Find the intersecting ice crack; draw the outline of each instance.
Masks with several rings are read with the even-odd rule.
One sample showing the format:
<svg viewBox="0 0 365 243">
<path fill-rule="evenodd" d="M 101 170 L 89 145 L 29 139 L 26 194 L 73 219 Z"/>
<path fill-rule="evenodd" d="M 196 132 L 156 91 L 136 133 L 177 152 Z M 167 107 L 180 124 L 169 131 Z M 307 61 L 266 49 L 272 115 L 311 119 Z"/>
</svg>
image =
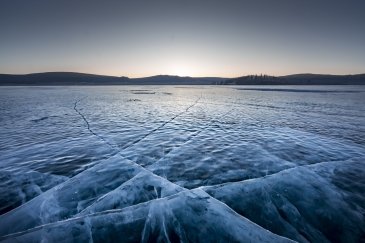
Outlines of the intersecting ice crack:
<svg viewBox="0 0 365 243">
<path fill-rule="evenodd" d="M 121 148 L 118 148 L 117 146 L 110 143 L 101 136 L 93 131 L 92 129 L 91 131 L 90 125 L 86 118 L 77 108 L 77 104 L 87 97 L 85 97 L 76 101 L 74 105 L 74 108 L 76 112 L 80 115 L 85 122 L 90 133 L 99 138 L 113 149 L 118 151 L 119 156 L 122 156 L 119 154 L 123 151 L 140 142 L 157 131 L 161 130 L 165 126 L 173 121 L 177 118 L 188 112 L 188 111 L 199 103 L 202 98 L 202 93 L 199 98 L 196 99 L 194 103 L 189 106 L 183 111 L 177 114 L 167 121 L 166 121 L 162 124 L 145 135 L 129 144 Z M 208 124 L 191 136 L 181 145 L 179 147 L 172 150 L 167 153 L 161 158 L 154 162 L 153 164 L 157 163 L 163 159 L 169 154 L 182 146 L 192 140 L 218 120 L 223 118 L 233 111 L 234 109 L 233 105 L 232 108 L 227 111 L 228 112 L 223 113 L 220 117 L 215 119 L 211 119 L 208 123 Z"/>
<path fill-rule="evenodd" d="M 160 130 L 168 124 L 189 111 L 189 110 L 198 104 L 202 97 L 202 95 L 197 99 L 196 99 L 194 103 L 187 107 L 186 109 L 179 113 L 174 116 L 170 119 L 140 138 L 125 146 L 119 149 L 118 150 L 118 156 L 124 157 L 120 154 L 120 153 L 130 147 L 138 143 L 149 136 L 156 132 Z M 177 150 L 182 146 L 195 138 L 202 132 L 211 126 L 218 121 L 226 116 L 233 111 L 235 107 L 232 104 L 231 109 L 230 109 L 217 118 L 213 119 L 212 119 L 201 129 L 188 138 L 183 144 L 167 153 L 161 158 L 155 162 L 153 164 L 157 163 L 162 160 L 169 154 L 173 151 Z M 91 133 L 99 138 L 106 143 L 111 147 L 114 149 L 118 149 L 116 148 L 117 147 L 112 145 L 99 135 L 90 129 L 90 125 L 85 116 L 77 109 L 77 104 L 83 99 L 79 99 L 75 104 L 74 108 L 77 112 L 83 119 L 85 122 L 87 126 L 87 128 L 90 132 Z M 168 181 L 174 184 L 174 185 L 178 185 L 177 184 L 170 181 L 165 177 L 167 176 L 162 176 L 163 177 Z M 145 170 L 150 171 L 150 170 L 146 168 L 144 168 Z M 189 189 L 183 188 L 187 191 Z M 156 174 L 151 171 L 155 176 Z M 155 195 L 158 195 L 157 191 Z"/>
<path fill-rule="evenodd" d="M 101 136 L 93 131 L 90 127 L 90 125 L 87 119 L 86 118 L 77 107 L 78 103 L 87 97 L 82 98 L 78 100 L 74 103 L 74 109 L 82 118 L 87 126 L 88 131 L 92 134 L 97 137 L 104 142 L 110 147 L 115 150 L 118 150 L 117 155 L 123 158 L 128 160 L 128 159 L 121 155 L 121 152 L 134 145 L 138 143 L 155 132 L 162 129 L 165 126 L 170 123 L 177 118 L 186 113 L 193 107 L 196 106 L 203 96 L 201 94 L 200 96 L 194 103 L 189 106 L 183 111 L 179 113 L 167 121 L 162 124 L 158 127 L 152 130 L 148 133 L 130 144 L 120 149 L 119 149 L 114 145 L 110 143 Z M 133 161 L 133 163 L 139 166 L 138 164 Z M 149 171 L 148 169 L 144 168 L 144 169 Z M 159 177 L 161 176 L 155 175 Z"/>
<path fill-rule="evenodd" d="M 121 152 L 138 143 L 154 133 L 160 130 L 165 126 L 173 121 L 177 118 L 188 112 L 192 108 L 198 104 L 202 97 L 201 93 L 200 97 L 195 100 L 194 103 L 189 106 L 181 112 L 177 114 L 170 119 L 140 138 L 125 146 L 119 149 L 117 147 L 117 146 L 110 143 L 101 136 L 93 131 L 90 127 L 89 123 L 85 116 L 81 113 L 79 109 L 77 109 L 77 104 L 82 101 L 85 97 L 76 101 L 74 104 L 74 109 L 82 118 L 86 124 L 89 132 L 104 142 L 113 149 L 118 151 L 117 155 L 122 157 L 123 159 L 127 159 L 121 155 Z M 211 119 L 206 126 L 205 126 L 197 132 L 191 136 L 189 138 L 184 144 L 185 144 L 192 140 L 209 127 L 217 121 L 217 119 Z M 230 109 L 219 117 L 218 120 L 223 118 L 233 111 L 234 109 L 233 105 L 231 109 Z M 154 164 L 160 161 L 173 151 L 180 148 L 183 144 L 178 147 L 172 150 L 167 153 L 161 158 L 153 163 Z M 162 177 L 157 175 L 152 171 L 146 168 L 142 167 L 146 170 L 152 172 L 155 176 Z M 178 184 L 172 182 L 168 180 L 170 182 L 176 185 Z M 134 164 L 138 165 L 138 164 L 133 161 Z M 167 180 L 166 176 L 162 176 L 166 178 Z"/>
</svg>

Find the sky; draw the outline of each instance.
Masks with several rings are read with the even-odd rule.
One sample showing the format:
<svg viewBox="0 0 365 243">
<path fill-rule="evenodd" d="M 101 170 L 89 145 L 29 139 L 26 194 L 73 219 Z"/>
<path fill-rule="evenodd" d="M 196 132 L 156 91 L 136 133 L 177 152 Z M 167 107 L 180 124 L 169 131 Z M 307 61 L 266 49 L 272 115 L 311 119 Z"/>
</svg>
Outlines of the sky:
<svg viewBox="0 0 365 243">
<path fill-rule="evenodd" d="M 164 74 L 186 76 L 198 76 L 234 77 L 250 74 L 258 74 L 281 75 L 299 73 L 348 74 L 365 73 L 365 0 L 359 0 L 191 0 L 103 0 L 0 0 L 0 73 L 20 74 L 37 72 L 64 71 L 80 72 L 118 76 L 139 77 Z"/>
</svg>

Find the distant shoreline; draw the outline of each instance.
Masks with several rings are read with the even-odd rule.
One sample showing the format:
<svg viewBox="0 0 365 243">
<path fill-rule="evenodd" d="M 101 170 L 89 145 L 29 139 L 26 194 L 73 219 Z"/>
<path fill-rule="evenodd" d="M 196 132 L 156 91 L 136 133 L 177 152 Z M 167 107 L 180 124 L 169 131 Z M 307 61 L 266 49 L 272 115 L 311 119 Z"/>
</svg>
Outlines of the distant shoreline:
<svg viewBox="0 0 365 243">
<path fill-rule="evenodd" d="M 88 74 L 84 73 L 64 72 L 46 72 L 44 73 L 22 74 L 17 75 L 13 74 L 0 74 L 0 86 L 74 86 L 78 85 L 82 86 L 119 85 L 365 85 L 365 74 L 345 75 L 308 74 L 297 74 L 284 76 L 250 75 L 234 78 L 206 77 L 184 77 L 178 76 L 162 75 L 140 78 L 134 78 L 111 76 Z"/>
</svg>

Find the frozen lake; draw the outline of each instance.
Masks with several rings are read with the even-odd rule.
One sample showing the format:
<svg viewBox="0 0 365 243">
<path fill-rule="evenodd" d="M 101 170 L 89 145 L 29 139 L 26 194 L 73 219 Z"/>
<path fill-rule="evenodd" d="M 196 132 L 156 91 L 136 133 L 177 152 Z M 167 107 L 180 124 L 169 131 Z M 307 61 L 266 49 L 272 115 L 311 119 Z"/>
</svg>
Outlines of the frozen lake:
<svg viewBox="0 0 365 243">
<path fill-rule="evenodd" d="M 365 86 L 68 86 L 64 87 L 0 87 L 0 240 L 7 242 L 58 241 L 121 241 L 125 242 L 146 241 L 184 241 L 285 242 L 291 240 L 302 242 L 359 242 L 365 239 Z"/>
</svg>

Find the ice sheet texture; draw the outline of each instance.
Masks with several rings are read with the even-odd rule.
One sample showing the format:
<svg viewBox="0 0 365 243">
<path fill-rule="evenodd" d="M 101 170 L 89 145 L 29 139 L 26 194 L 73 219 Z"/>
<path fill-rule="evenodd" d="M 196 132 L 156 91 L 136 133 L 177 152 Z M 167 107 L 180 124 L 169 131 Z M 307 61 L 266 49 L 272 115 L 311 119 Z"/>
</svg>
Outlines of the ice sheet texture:
<svg viewBox="0 0 365 243">
<path fill-rule="evenodd" d="M 0 235 L 2 241 L 38 242 L 43 241 L 147 241 L 193 241 L 278 242 L 292 240 L 302 242 L 360 242 L 365 239 L 365 88 L 353 86 L 302 86 L 280 87 L 263 92 L 261 87 L 254 88 L 205 86 L 147 86 L 71 87 L 0 87 Z"/>
</svg>

